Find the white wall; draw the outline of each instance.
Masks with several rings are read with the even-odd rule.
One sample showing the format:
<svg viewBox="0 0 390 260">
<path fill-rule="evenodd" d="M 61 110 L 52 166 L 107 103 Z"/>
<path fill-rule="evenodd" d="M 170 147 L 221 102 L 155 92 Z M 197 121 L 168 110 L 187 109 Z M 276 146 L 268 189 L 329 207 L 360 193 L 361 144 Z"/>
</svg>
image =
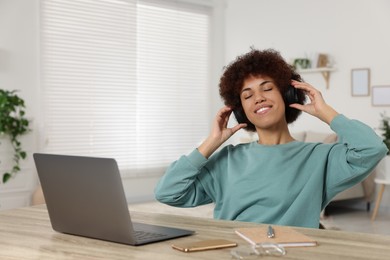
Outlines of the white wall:
<svg viewBox="0 0 390 260">
<path fill-rule="evenodd" d="M 15 0 L 0 0 L 0 88 L 11 90 L 15 89 L 20 91 L 17 94 L 25 100 L 27 108 L 26 113 L 27 117 L 32 120 L 31 128 L 35 129 L 36 124 L 38 92 L 39 88 L 38 79 L 39 72 L 38 59 L 38 30 L 37 1 Z M 4 209 L 17 206 L 29 206 L 31 193 L 36 188 L 36 182 L 35 169 L 32 160 L 31 153 L 36 149 L 36 132 L 32 132 L 22 138 L 22 148 L 27 151 L 29 155 L 27 159 L 21 162 L 21 170 L 14 179 L 5 184 L 0 184 L 0 209 Z M 0 136 L 0 157 L 1 178 L 4 171 L 10 169 L 12 165 L 8 162 L 12 159 L 13 150 L 8 140 Z"/>
<path fill-rule="evenodd" d="M 390 1 L 384 0 L 369 1 L 365 0 L 330 0 L 326 1 L 312 0 L 228 0 L 225 16 L 226 21 L 225 42 L 226 58 L 225 63 L 229 62 L 237 56 L 246 52 L 253 46 L 260 49 L 273 48 L 280 51 L 287 61 L 297 57 L 311 56 L 315 53 L 328 53 L 333 59 L 338 70 L 332 73 L 330 79 L 330 86 L 327 90 L 321 74 L 302 74 L 303 78 L 321 91 L 327 102 L 340 112 L 351 118 L 358 119 L 376 129 L 379 125 L 380 113 L 386 111 L 390 116 L 390 107 L 372 107 L 371 102 L 371 96 L 365 97 L 351 97 L 351 68 L 371 68 L 371 85 L 390 85 L 390 33 Z M 313 130 L 324 132 L 331 131 L 328 126 L 317 119 L 307 115 L 302 115 L 291 127 L 292 131 Z M 381 205 L 390 205 L 390 193 L 387 192 Z"/>
<path fill-rule="evenodd" d="M 38 62 L 38 32 L 37 1 L 13 0 L 0 0 L 0 88 L 10 89 L 16 89 L 20 90 L 19 95 L 24 98 L 29 108 L 26 112 L 28 117 L 34 117 L 37 107 L 33 105 L 36 100 L 38 93 L 38 75 L 39 71 Z"/>
<path fill-rule="evenodd" d="M 371 107 L 371 97 L 351 97 L 350 69 L 366 67 L 371 68 L 371 85 L 390 85 L 390 61 L 389 57 L 390 51 L 390 19 L 390 1 L 384 0 L 367 1 L 363 0 L 331 0 L 327 1 L 299 0 L 288 1 L 282 0 L 228 0 L 226 12 L 226 31 L 225 35 L 226 63 L 238 55 L 248 51 L 251 45 L 259 49 L 272 48 L 280 51 L 287 61 L 295 57 L 310 56 L 316 53 L 328 53 L 334 60 L 338 71 L 331 73 L 329 90 L 325 88 L 325 82 L 320 74 L 302 74 L 305 80 L 321 90 L 328 103 L 332 105 L 340 112 L 351 118 L 356 118 L 373 127 L 378 127 L 381 112 L 386 110 L 390 115 L 390 107 Z M 327 126 L 315 119 L 303 115 L 292 127 L 294 130 L 309 129 L 323 131 L 329 131 Z"/>
</svg>

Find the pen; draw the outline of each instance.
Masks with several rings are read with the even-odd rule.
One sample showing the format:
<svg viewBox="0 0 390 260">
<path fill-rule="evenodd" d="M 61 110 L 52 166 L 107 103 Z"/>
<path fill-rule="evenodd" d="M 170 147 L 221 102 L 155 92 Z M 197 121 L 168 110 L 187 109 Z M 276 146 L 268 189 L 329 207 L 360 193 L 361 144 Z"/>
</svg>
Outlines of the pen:
<svg viewBox="0 0 390 260">
<path fill-rule="evenodd" d="M 267 233 L 267 237 L 270 238 L 274 238 L 275 236 L 274 230 L 270 224 L 268 227 Z"/>
</svg>

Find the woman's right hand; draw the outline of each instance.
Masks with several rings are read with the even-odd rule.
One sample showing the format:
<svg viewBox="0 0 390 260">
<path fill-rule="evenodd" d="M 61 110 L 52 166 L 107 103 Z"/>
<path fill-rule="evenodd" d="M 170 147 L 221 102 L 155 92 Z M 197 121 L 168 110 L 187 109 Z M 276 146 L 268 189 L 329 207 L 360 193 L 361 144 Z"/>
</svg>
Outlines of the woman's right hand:
<svg viewBox="0 0 390 260">
<path fill-rule="evenodd" d="M 228 124 L 229 118 L 232 112 L 232 108 L 225 106 L 219 110 L 214 120 L 212 129 L 209 135 L 203 143 L 198 147 L 198 151 L 207 158 L 216 150 L 227 140 L 234 134 L 239 130 L 247 126 L 247 124 L 238 124 L 231 128 L 227 128 Z"/>
</svg>

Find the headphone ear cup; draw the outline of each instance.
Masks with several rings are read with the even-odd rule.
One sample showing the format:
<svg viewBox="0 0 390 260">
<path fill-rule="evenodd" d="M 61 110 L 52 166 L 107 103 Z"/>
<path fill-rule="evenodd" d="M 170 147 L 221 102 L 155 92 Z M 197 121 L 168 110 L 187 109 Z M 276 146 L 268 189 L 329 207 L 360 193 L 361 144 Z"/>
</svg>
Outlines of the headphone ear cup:
<svg viewBox="0 0 390 260">
<path fill-rule="evenodd" d="M 286 104 L 288 105 L 296 103 L 299 103 L 298 92 L 297 94 L 297 89 L 290 85 L 289 84 L 287 91 L 286 91 L 284 96 Z"/>
<path fill-rule="evenodd" d="M 247 123 L 248 121 L 248 120 L 242 108 L 240 107 L 233 109 L 233 112 L 236 119 L 238 123 Z"/>
</svg>

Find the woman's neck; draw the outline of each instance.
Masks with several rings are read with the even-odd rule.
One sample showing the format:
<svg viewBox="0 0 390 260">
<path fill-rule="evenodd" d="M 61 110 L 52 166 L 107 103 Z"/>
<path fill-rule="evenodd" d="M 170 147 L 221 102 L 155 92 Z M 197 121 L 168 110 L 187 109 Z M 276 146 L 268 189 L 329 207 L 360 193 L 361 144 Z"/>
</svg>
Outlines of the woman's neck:
<svg viewBox="0 0 390 260">
<path fill-rule="evenodd" d="M 294 139 L 291 135 L 287 126 L 285 128 L 276 130 L 274 129 L 257 129 L 257 132 L 259 139 L 258 143 L 264 145 L 272 145 L 285 144 L 294 141 Z"/>
</svg>

